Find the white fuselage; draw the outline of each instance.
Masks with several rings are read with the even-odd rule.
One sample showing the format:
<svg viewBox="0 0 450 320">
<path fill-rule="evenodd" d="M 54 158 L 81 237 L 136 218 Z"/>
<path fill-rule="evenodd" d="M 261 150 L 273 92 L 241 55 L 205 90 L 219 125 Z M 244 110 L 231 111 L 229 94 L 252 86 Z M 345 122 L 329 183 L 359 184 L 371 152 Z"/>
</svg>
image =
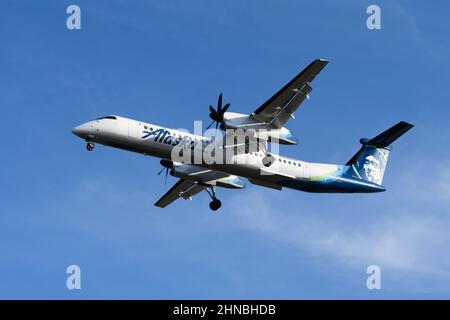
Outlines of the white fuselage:
<svg viewBox="0 0 450 320">
<path fill-rule="evenodd" d="M 165 128 L 152 124 L 125 118 L 115 116 L 116 120 L 112 119 L 99 119 L 88 122 L 77 127 L 73 130 L 75 134 L 85 139 L 90 139 L 98 143 L 139 153 L 165 159 L 171 159 L 172 148 L 177 139 L 194 141 L 194 143 L 202 141 L 208 141 L 209 138 L 179 130 Z M 320 164 L 314 164 L 277 155 L 276 161 L 270 168 L 266 168 L 262 163 L 262 159 L 264 155 L 263 151 L 244 153 L 232 156 L 236 163 L 230 164 L 218 164 L 194 163 L 195 165 L 239 176 L 276 183 L 280 176 L 286 177 L 292 177 L 293 179 L 308 180 L 317 176 L 321 176 L 337 170 L 338 166 L 334 165 Z M 145 138 L 146 132 L 158 130 L 159 129 L 167 134 Z M 269 173 L 276 173 L 280 175 L 278 176 Z M 266 173 L 262 175 L 262 171 Z"/>
<path fill-rule="evenodd" d="M 278 189 L 285 187 L 306 191 L 317 192 L 375 192 L 379 190 L 366 183 L 351 181 L 342 176 L 346 167 L 341 165 L 309 163 L 303 161 L 272 154 L 274 161 L 269 167 L 264 166 L 263 161 L 265 154 L 262 150 L 254 152 L 242 152 L 232 155 L 232 162 L 220 163 L 204 162 L 200 156 L 200 161 L 189 164 L 202 168 L 209 169 L 237 176 L 248 178 L 252 183 L 271 188 Z M 164 159 L 172 160 L 172 150 L 181 141 L 188 141 L 194 144 L 202 142 L 211 143 L 211 139 L 200 135 L 196 135 L 180 130 L 166 128 L 152 124 L 116 116 L 109 116 L 85 123 L 73 129 L 73 133 L 86 140 L 117 148 L 135 152 Z M 157 131 L 158 135 L 153 134 Z"/>
</svg>

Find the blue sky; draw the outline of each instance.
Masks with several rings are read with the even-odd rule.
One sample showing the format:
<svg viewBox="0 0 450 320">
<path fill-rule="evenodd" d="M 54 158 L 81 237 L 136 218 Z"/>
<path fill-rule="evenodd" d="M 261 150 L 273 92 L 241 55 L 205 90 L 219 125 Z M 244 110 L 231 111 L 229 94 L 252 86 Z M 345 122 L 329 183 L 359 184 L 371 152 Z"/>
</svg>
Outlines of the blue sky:
<svg viewBox="0 0 450 320">
<path fill-rule="evenodd" d="M 450 293 L 450 217 L 449 120 L 450 23 L 448 19 L 449 4 L 445 1 L 236 1 L 75 1 L 82 9 L 82 31 L 66 30 L 66 8 L 72 1 L 3 1 L 1 18 L 0 89 L 2 148 L 0 220 L 0 298 L 191 298 L 284 298 L 288 299 L 333 298 L 448 298 Z M 193 130 L 193 120 L 208 120 L 208 105 L 215 102 L 221 91 L 233 111 L 251 113 L 314 58 L 326 58 L 331 62 L 313 83 L 312 99 L 303 104 L 288 127 L 301 139 L 298 147 L 282 147 L 282 153 L 308 161 L 344 164 L 359 147 L 358 138 L 372 136 L 403 119 L 417 126 L 394 145 L 384 181 L 388 191 L 378 195 L 316 195 L 287 190 L 280 192 L 249 185 L 246 191 L 219 190 L 223 206 L 219 214 L 210 213 L 207 194 L 198 195 L 193 201 L 179 201 L 163 211 L 152 205 L 176 180 L 158 177 L 159 160 L 99 146 L 90 154 L 70 130 L 75 125 L 105 114 L 116 114 L 166 126 Z M 382 30 L 370 32 L 366 27 L 366 7 L 377 3 L 382 9 Z M 65 287 L 67 265 L 78 264 L 82 271 L 82 290 L 69 291 Z M 367 290 L 365 268 L 374 263 L 382 269 L 382 290 Z"/>
</svg>

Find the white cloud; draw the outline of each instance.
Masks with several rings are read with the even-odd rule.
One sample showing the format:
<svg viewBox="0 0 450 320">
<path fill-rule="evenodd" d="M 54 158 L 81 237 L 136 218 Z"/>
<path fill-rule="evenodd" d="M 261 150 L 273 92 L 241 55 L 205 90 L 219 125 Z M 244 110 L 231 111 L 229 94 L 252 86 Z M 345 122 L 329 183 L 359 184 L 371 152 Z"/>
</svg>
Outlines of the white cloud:
<svg viewBox="0 0 450 320">
<path fill-rule="evenodd" d="M 423 170 L 411 171 L 407 168 L 395 179 L 396 183 L 406 183 L 406 179 L 411 186 L 406 188 L 404 196 L 399 196 L 401 192 L 390 194 L 386 193 L 385 201 L 373 201 L 373 206 L 365 207 L 360 221 L 354 220 L 354 216 L 330 205 L 326 197 L 298 197 L 293 204 L 291 192 L 276 193 L 260 189 L 254 189 L 236 196 L 235 203 L 243 204 L 238 211 L 232 211 L 241 228 L 247 228 L 299 249 L 300 253 L 320 257 L 340 264 L 344 268 L 353 269 L 376 264 L 397 274 L 408 273 L 410 277 L 416 279 L 429 277 L 441 280 L 448 284 L 450 280 L 450 257 L 446 254 L 450 243 L 450 216 L 447 209 L 449 190 L 448 185 L 435 177 L 450 177 L 447 166 L 441 165 L 427 171 L 428 179 L 424 179 Z M 310 201 L 321 201 L 322 206 L 311 208 Z M 343 198 L 344 207 L 357 198 Z M 356 199 L 355 204 L 360 205 L 361 201 Z M 296 205 L 302 209 L 296 210 Z"/>
</svg>

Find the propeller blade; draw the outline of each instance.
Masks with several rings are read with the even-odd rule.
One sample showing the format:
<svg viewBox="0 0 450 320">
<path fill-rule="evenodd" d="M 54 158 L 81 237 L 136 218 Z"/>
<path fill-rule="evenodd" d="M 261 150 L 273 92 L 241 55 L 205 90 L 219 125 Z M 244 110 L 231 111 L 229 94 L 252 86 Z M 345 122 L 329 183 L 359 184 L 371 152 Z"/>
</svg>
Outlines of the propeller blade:
<svg viewBox="0 0 450 320">
<path fill-rule="evenodd" d="M 206 130 L 210 129 L 211 127 L 215 122 L 216 121 L 212 121 L 207 127 Z"/>
<path fill-rule="evenodd" d="M 221 92 L 218 99 L 217 112 L 220 114 L 222 110 L 222 94 Z"/>
<path fill-rule="evenodd" d="M 217 130 L 220 124 L 220 128 L 224 127 L 223 121 L 225 112 L 227 111 L 230 106 L 230 103 L 228 103 L 223 106 L 222 105 L 223 99 L 223 95 L 224 94 L 220 93 L 218 98 L 217 105 L 217 109 L 215 109 L 211 104 L 209 107 L 210 112 L 209 117 L 214 121 L 205 129 L 210 129 L 215 123 L 215 127 Z"/>
<path fill-rule="evenodd" d="M 223 107 L 222 112 L 222 116 L 223 118 L 223 114 L 227 111 L 230 106 L 230 103 L 228 103 Z"/>
<path fill-rule="evenodd" d="M 164 170 L 165 169 L 167 168 L 163 167 L 157 174 L 158 176 L 161 175 L 161 174 Z"/>
<path fill-rule="evenodd" d="M 166 186 L 168 174 L 169 173 L 169 169 L 167 168 L 166 167 L 165 181 L 164 185 Z"/>
</svg>

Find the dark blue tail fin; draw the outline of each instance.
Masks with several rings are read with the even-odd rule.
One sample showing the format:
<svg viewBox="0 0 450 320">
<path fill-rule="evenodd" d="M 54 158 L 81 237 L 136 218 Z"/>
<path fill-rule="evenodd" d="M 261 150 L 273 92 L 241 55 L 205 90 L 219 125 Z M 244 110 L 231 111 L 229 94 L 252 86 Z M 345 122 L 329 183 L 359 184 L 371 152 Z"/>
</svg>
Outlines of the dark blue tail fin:
<svg viewBox="0 0 450 320">
<path fill-rule="evenodd" d="M 366 180 L 381 185 L 383 178 L 390 151 L 389 145 L 413 127 L 412 125 L 402 121 L 382 133 L 371 139 L 361 139 L 360 141 L 362 145 L 361 149 L 348 161 L 346 165 L 350 166 L 348 173 L 353 177 Z"/>
</svg>

